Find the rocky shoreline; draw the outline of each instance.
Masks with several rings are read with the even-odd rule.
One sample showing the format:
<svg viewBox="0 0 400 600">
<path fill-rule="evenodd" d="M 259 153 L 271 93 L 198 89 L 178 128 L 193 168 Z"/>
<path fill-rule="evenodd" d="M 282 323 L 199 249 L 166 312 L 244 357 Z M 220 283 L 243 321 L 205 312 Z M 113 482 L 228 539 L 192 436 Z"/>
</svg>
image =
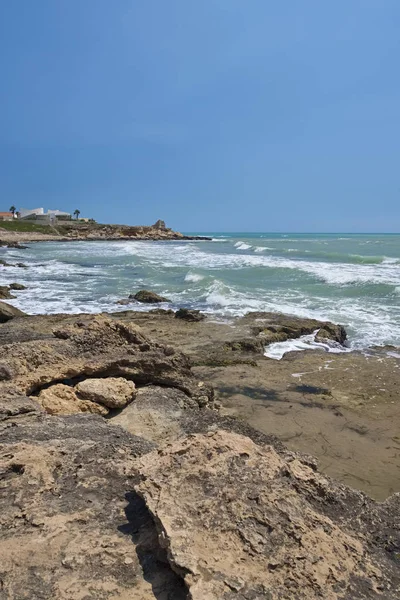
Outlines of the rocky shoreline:
<svg viewBox="0 0 400 600">
<path fill-rule="evenodd" d="M 366 356 L 356 352 L 335 354 L 318 351 L 291 353 L 278 362 L 264 356 L 265 344 L 303 335 L 318 328 L 322 339 L 343 345 L 346 332 L 338 325 L 268 313 L 251 313 L 233 323 L 218 323 L 195 312 L 156 309 L 149 312 L 131 311 L 99 315 L 15 316 L 0 325 L 0 464 L 1 492 L 0 598 L 113 599 L 185 599 L 204 600 L 380 598 L 395 600 L 400 592 L 400 493 L 398 473 L 400 468 L 398 399 L 399 359 L 380 348 Z"/>
<path fill-rule="evenodd" d="M 20 231 L 13 231 L 5 229 L 0 226 L 0 246 L 16 247 L 25 242 L 62 241 L 156 241 L 205 241 L 213 239 L 206 236 L 188 236 L 166 227 L 165 222 L 161 220 L 151 226 L 106 225 L 95 223 L 80 223 L 75 221 L 63 222 L 50 226 L 39 226 L 40 231 L 35 230 L 35 221 L 31 225 L 32 230 Z M 29 224 L 25 226 L 29 229 Z"/>
</svg>

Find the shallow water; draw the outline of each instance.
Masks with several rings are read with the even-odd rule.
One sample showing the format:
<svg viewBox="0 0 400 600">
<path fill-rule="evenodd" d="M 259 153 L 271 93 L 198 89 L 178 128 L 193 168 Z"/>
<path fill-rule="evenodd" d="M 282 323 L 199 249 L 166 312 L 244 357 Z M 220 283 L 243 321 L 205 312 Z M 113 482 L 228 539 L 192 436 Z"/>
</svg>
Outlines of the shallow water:
<svg viewBox="0 0 400 600">
<path fill-rule="evenodd" d="M 30 268 L 1 268 L 1 284 L 17 281 L 28 286 L 12 303 L 29 313 L 90 312 L 126 310 L 126 306 L 117 306 L 115 302 L 142 288 L 148 288 L 170 298 L 173 309 L 182 306 L 197 308 L 220 317 L 241 315 L 251 310 L 279 311 L 290 314 L 331 320 L 343 324 L 349 332 L 349 347 L 363 348 L 376 344 L 400 345 L 400 235 L 300 234 L 268 234 L 214 233 L 212 242 L 143 242 L 139 241 L 103 242 L 51 242 L 31 244 L 27 250 L 1 249 L 8 262 L 24 261 Z M 149 310 L 149 306 L 133 305 L 134 309 Z"/>
</svg>

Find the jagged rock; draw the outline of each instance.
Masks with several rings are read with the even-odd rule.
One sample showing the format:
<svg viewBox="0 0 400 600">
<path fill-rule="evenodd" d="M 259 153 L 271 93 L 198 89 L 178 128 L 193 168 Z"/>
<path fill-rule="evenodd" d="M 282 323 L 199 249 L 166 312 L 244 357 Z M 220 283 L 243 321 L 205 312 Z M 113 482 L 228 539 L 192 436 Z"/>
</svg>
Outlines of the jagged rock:
<svg viewBox="0 0 400 600">
<path fill-rule="evenodd" d="M 156 303 L 169 302 L 168 299 L 148 290 L 141 290 L 134 295 L 130 295 L 128 299 L 133 299 L 139 302 L 144 303 L 149 303 L 151 304 Z"/>
<path fill-rule="evenodd" d="M 175 312 L 175 317 L 189 322 L 198 322 L 203 320 L 207 317 L 199 311 L 201 310 L 188 309 L 186 308 L 182 308 Z"/>
<path fill-rule="evenodd" d="M 1 259 L 0 260 L 0 265 L 4 266 L 5 267 L 14 266 L 11 264 L 6 262 L 5 260 Z"/>
<path fill-rule="evenodd" d="M 23 290 L 27 289 L 25 285 L 18 283 L 11 283 L 9 286 L 10 289 L 13 290 Z"/>
<path fill-rule="evenodd" d="M 75 388 L 79 396 L 94 403 L 98 403 L 110 408 L 122 408 L 131 402 L 134 398 L 136 394 L 136 390 L 135 385 L 132 381 L 122 378 L 109 377 L 104 379 L 87 379 L 77 384 Z"/>
<path fill-rule="evenodd" d="M 12 286 L 0 286 L 0 298 L 3 299 L 11 299 L 17 297 L 10 293 L 10 287 Z"/>
<path fill-rule="evenodd" d="M 166 226 L 165 221 L 161 220 L 157 220 L 155 224 L 152 227 L 155 229 L 162 230 L 166 230 Z"/>
<path fill-rule="evenodd" d="M 165 547 L 174 570 L 184 578 L 191 600 L 223 600 L 257 598 L 299 600 L 352 598 L 363 599 L 382 598 L 394 600 L 400 592 L 400 573 L 397 559 L 386 550 L 384 539 L 390 539 L 393 547 L 400 543 L 398 516 L 400 505 L 400 496 L 393 497 L 383 505 L 375 505 L 361 494 L 327 480 L 295 456 L 285 459 L 269 446 L 259 447 L 248 438 L 231 433 L 218 431 L 207 435 L 195 435 L 144 456 L 139 460 L 141 480 L 135 487 L 154 517 L 161 545 Z M 390 516 L 390 509 L 397 511 Z"/>
<path fill-rule="evenodd" d="M 81 413 L 88 413 L 104 415 L 108 414 L 109 410 L 102 405 L 92 401 L 79 398 L 73 388 L 67 385 L 61 384 L 56 384 L 48 388 L 41 390 L 38 397 L 34 398 L 46 412 L 52 415 L 63 415 Z"/>
<path fill-rule="evenodd" d="M 14 265 L 21 268 L 28 268 L 26 264 L 19 262 Z"/>
<path fill-rule="evenodd" d="M 0 302 L 0 323 L 3 323 L 15 318 L 15 317 L 19 317 L 26 316 L 26 313 L 23 312 L 17 308 L 4 302 Z"/>
<path fill-rule="evenodd" d="M 345 330 L 342 326 L 329 322 L 323 322 L 313 319 L 294 317 L 278 313 L 250 312 L 240 320 L 244 323 L 252 323 L 254 333 L 258 334 L 264 341 L 266 345 L 275 342 L 285 341 L 289 339 L 295 339 L 303 335 L 310 334 L 319 329 L 325 331 L 325 337 L 342 344 L 345 342 L 347 336 Z"/>
<path fill-rule="evenodd" d="M 30 396 L 39 394 L 41 390 L 61 382 L 72 385 L 84 379 L 122 377 L 138 385 L 154 384 L 178 388 L 189 396 L 198 397 L 202 396 L 211 397 L 213 393 L 208 386 L 198 389 L 198 383 L 191 371 L 190 362 L 187 357 L 171 348 L 152 341 L 143 334 L 138 326 L 102 316 L 59 316 L 55 317 L 27 317 L 26 325 L 10 322 L 1 331 L 0 362 L 11 374 L 11 379 L 0 381 L 0 393 L 4 398 L 24 394 Z M 51 330 L 47 323 L 58 323 L 58 327 Z M 42 326 L 48 328 L 44 332 Z"/>
<path fill-rule="evenodd" d="M 76 415 L 65 417 L 32 414 L 9 417 L 8 426 L 2 433 L 0 447 L 0 569 L 1 573 L 0 598 L 69 600 L 81 598 L 87 600 L 109 600 L 134 598 L 142 600 L 154 600 L 154 596 L 184 600 L 185 587 L 180 577 L 173 572 L 159 544 L 153 521 L 143 502 L 133 492 L 136 457 L 154 448 L 153 444 L 135 437 L 93 415 Z"/>
</svg>

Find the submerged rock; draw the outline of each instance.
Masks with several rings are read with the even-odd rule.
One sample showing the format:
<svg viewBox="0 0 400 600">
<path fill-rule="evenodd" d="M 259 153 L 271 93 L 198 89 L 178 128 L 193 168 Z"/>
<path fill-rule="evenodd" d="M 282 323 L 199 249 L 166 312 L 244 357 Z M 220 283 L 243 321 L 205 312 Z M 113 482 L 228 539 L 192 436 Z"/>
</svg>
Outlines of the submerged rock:
<svg viewBox="0 0 400 600">
<path fill-rule="evenodd" d="M 130 295 L 128 299 L 133 299 L 139 302 L 144 303 L 151 303 L 149 304 L 156 303 L 169 302 L 168 299 L 159 295 L 154 292 L 147 290 L 141 290 L 134 295 Z"/>
<path fill-rule="evenodd" d="M 0 302 L 0 323 L 3 323 L 15 318 L 16 317 L 26 316 L 26 313 L 23 312 L 17 308 L 4 302 Z"/>
<path fill-rule="evenodd" d="M 79 396 L 94 403 L 98 403 L 110 408 L 121 408 L 125 406 L 133 400 L 136 394 L 135 384 L 131 381 L 120 377 L 109 377 L 104 379 L 87 379 L 77 384 L 75 389 Z"/>
</svg>

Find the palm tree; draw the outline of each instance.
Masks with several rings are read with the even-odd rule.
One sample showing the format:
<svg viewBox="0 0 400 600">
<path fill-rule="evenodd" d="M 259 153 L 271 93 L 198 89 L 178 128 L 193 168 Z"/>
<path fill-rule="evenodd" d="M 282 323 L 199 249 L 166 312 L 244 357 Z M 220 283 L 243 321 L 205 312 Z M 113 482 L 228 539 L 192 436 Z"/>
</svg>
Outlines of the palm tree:
<svg viewBox="0 0 400 600">
<path fill-rule="evenodd" d="M 76 209 L 73 214 L 74 214 L 74 215 L 76 218 L 77 220 L 80 214 L 80 210 Z"/>
<path fill-rule="evenodd" d="M 17 208 L 13 205 L 12 205 L 9 210 L 9 212 L 12 212 L 13 218 L 15 217 L 16 209 Z"/>
</svg>

